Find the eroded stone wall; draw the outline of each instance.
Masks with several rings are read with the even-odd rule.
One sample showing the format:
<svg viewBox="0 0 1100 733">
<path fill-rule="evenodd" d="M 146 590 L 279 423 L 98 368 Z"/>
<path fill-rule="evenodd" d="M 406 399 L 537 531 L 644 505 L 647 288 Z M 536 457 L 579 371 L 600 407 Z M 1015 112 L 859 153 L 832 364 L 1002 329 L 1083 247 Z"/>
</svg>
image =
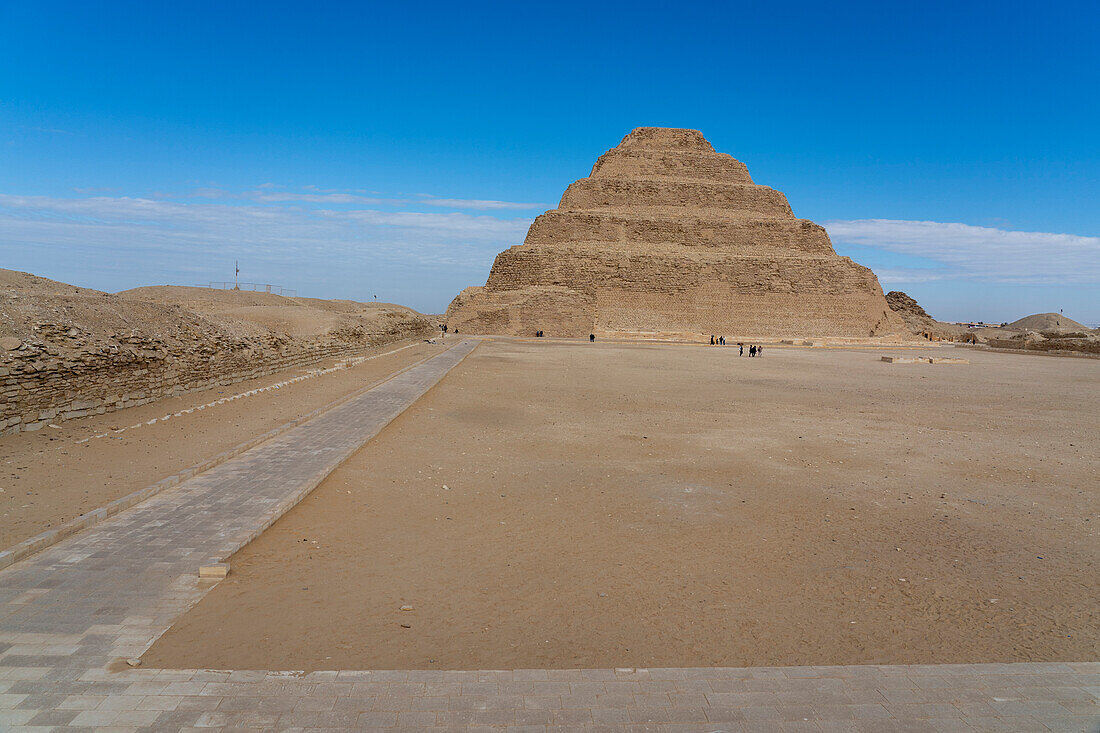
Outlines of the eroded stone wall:
<svg viewBox="0 0 1100 733">
<path fill-rule="evenodd" d="M 87 343 L 77 328 L 55 333 L 50 323 L 39 326 L 35 337 L 23 339 L 11 337 L 0 340 L 0 434 L 37 430 L 53 422 L 95 414 L 104 414 L 170 396 L 239 382 L 336 357 L 350 356 L 370 347 L 434 334 L 434 326 L 422 318 L 397 319 L 383 330 L 373 332 L 351 329 L 325 338 L 305 340 L 274 336 L 243 339 L 234 344 L 200 344 L 181 347 L 156 338 L 133 334 L 119 334 L 107 342 Z"/>
</svg>

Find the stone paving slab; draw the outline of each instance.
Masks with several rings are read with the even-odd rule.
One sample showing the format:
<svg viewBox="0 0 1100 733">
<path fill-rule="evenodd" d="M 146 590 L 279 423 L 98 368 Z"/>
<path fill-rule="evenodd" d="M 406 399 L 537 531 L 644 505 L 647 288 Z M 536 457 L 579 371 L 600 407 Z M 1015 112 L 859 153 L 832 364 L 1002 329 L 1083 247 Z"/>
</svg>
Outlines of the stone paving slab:
<svg viewBox="0 0 1100 733">
<path fill-rule="evenodd" d="M 42 726 L 103 727 L 158 731 L 221 728 L 241 729 L 572 730 L 698 731 L 1097 731 L 1100 663 L 1046 663 L 835 667 L 464 671 L 329 671 L 304 674 L 291 672 L 77 668 L 49 666 L 4 666 L 0 677 L 0 728 L 14 731 Z"/>
<path fill-rule="evenodd" d="M 198 579 L 198 566 L 227 558 L 295 504 L 341 462 L 438 381 L 476 346 L 476 341 L 468 339 L 313 420 L 0 572 L 0 730 L 391 730 L 892 731 L 1100 731 L 1100 662 L 1066 663 L 756 668 L 460 671 L 331 671 L 319 672 L 130 669 L 119 660 L 138 656 L 214 584 Z"/>
</svg>

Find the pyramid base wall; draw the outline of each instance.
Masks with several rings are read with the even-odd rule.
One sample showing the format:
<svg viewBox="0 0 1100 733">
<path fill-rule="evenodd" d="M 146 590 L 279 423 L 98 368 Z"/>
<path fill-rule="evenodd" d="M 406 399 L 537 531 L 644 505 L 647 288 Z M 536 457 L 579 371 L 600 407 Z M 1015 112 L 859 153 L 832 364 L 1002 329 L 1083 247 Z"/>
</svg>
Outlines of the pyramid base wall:
<svg viewBox="0 0 1100 733">
<path fill-rule="evenodd" d="M 603 336 L 692 338 L 713 335 L 742 338 L 795 339 L 872 339 L 909 340 L 913 338 L 897 315 L 881 306 L 881 296 L 852 294 L 811 296 L 779 293 L 741 293 L 719 286 L 705 286 L 674 295 L 610 288 L 588 294 L 563 288 L 538 287 L 501 291 L 467 287 L 447 311 L 447 324 L 463 333 L 533 336 L 539 330 L 551 337 L 583 337 L 591 333 Z"/>
<path fill-rule="evenodd" d="M 597 329 L 604 332 L 665 332 L 709 334 L 750 338 L 908 338 L 908 332 L 894 313 L 880 307 L 879 299 L 871 295 L 797 295 L 778 293 L 742 293 L 718 286 L 704 287 L 677 295 L 622 291 L 602 291 L 597 294 Z"/>
<path fill-rule="evenodd" d="M 445 317 L 447 325 L 463 334 L 534 336 L 536 331 L 543 330 L 547 336 L 585 336 L 592 332 L 595 324 L 595 299 L 589 295 L 564 288 L 536 287 L 494 292 L 482 287 L 468 287 L 450 304 Z"/>
</svg>

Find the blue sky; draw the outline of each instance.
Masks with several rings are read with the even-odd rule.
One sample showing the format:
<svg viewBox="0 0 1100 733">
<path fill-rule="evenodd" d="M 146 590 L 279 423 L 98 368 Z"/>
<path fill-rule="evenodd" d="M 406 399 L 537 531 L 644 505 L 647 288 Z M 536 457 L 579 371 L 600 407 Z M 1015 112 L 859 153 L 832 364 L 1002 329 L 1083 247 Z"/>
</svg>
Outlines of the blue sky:
<svg viewBox="0 0 1100 733">
<path fill-rule="evenodd" d="M 194 284 L 231 278 L 233 259 L 241 260 L 242 279 L 294 287 L 301 295 L 389 300 L 437 313 L 465 285 L 482 284 L 497 251 L 521 242 L 531 220 L 634 126 L 657 125 L 699 128 L 718 149 L 746 162 L 756 181 L 786 192 L 797 215 L 827 225 L 837 250 L 875 269 L 885 289 L 904 289 L 938 318 L 998 321 L 1058 309 L 1089 324 L 1100 324 L 1100 7 L 1095 3 L 636 3 L 52 3 L 0 3 L 0 266 L 111 291 L 152 283 Z"/>
</svg>

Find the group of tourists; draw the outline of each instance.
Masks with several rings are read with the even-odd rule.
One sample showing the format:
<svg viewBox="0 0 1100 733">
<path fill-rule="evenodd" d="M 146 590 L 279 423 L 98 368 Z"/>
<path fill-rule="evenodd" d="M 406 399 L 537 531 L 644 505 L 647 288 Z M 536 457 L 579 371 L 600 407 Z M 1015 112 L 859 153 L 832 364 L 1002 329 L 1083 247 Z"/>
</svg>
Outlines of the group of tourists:
<svg viewBox="0 0 1100 733">
<path fill-rule="evenodd" d="M 536 330 L 535 337 L 545 337 L 544 331 L 540 330 Z M 596 337 L 595 338 L 595 334 L 589 334 L 590 342 L 594 342 Z"/>
<path fill-rule="evenodd" d="M 749 357 L 762 356 L 762 346 L 758 345 L 749 345 Z M 713 345 L 725 346 L 726 344 L 724 336 L 719 336 L 711 335 L 710 340 L 710 344 Z M 739 347 L 739 356 L 744 356 L 745 352 L 745 347 L 744 343 L 738 342 L 737 346 Z"/>
</svg>

